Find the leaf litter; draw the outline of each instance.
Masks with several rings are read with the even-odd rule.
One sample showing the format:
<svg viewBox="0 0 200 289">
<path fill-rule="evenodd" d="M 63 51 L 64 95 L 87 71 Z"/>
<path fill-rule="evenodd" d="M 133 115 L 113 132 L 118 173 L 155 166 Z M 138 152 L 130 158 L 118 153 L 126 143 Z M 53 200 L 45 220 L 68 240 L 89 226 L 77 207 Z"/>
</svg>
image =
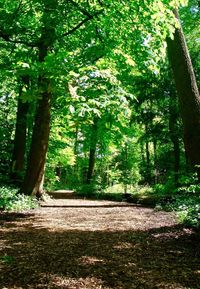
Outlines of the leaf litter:
<svg viewBox="0 0 200 289">
<path fill-rule="evenodd" d="M 200 289 L 200 233 L 179 225 L 173 214 L 128 204 L 104 201 L 93 201 L 77 199 L 51 201 L 49 208 L 48 203 L 43 207 L 24 213 L 12 213 L 0 212 L 0 288 L 7 289 L 63 288 L 70 289 L 130 289 L 134 288 L 149 289 Z"/>
</svg>

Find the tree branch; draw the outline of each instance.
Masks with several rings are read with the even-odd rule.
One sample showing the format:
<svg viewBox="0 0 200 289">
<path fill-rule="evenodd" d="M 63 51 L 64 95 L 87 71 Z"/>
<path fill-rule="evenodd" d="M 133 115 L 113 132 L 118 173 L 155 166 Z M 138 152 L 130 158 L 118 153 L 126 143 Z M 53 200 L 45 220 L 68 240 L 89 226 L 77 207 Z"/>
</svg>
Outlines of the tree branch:
<svg viewBox="0 0 200 289">
<path fill-rule="evenodd" d="M 79 11 L 83 14 L 89 18 L 92 16 L 90 13 L 81 7 L 75 2 L 72 0 L 68 0 L 71 4 L 77 8 L 78 8 Z"/>
<path fill-rule="evenodd" d="M 88 16 L 79 23 L 74 27 L 66 32 L 67 33 L 62 34 L 61 38 L 62 37 L 64 37 L 70 35 L 83 25 L 85 23 L 90 20 L 94 18 L 103 12 L 103 10 L 100 10 L 96 12 L 96 13 L 92 15 L 88 14 L 90 15 Z"/>
<path fill-rule="evenodd" d="M 0 38 L 1 38 L 7 42 L 15 44 L 22 44 L 32 48 L 35 47 L 37 47 L 37 44 L 35 43 L 31 43 L 26 41 L 20 40 L 14 40 L 10 38 L 10 35 L 1 31 L 0 32 Z"/>
<path fill-rule="evenodd" d="M 62 38 L 63 37 L 67 36 L 71 34 L 77 30 L 79 28 L 85 23 L 89 20 L 90 20 L 90 18 L 86 18 L 84 19 L 78 24 L 74 27 L 66 32 L 67 33 L 62 34 Z"/>
</svg>

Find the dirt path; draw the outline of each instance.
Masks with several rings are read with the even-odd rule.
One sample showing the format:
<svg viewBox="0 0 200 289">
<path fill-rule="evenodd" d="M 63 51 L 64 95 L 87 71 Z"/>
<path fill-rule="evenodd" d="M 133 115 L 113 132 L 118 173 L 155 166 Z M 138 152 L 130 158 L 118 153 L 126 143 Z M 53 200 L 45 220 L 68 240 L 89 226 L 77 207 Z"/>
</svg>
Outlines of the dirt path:
<svg viewBox="0 0 200 289">
<path fill-rule="evenodd" d="M 48 203 L 49 207 L 45 207 L 22 214 L 10 214 L 0 213 L 0 288 L 8 289 L 45 288 L 92 289 L 126 289 L 139 288 L 152 289 L 161 288 L 192 289 L 200 288 L 200 260 L 199 235 L 191 230 L 177 225 L 175 218 L 172 214 L 154 211 L 153 209 L 134 206 L 128 204 L 103 201 L 69 200 L 56 200 Z"/>
</svg>

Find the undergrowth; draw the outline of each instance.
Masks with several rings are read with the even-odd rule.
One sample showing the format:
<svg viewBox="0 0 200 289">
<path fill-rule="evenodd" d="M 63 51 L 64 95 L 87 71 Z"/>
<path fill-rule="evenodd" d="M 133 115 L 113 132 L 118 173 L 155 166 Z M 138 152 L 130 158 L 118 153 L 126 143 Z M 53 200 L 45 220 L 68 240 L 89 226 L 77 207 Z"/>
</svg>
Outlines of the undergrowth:
<svg viewBox="0 0 200 289">
<path fill-rule="evenodd" d="M 164 202 L 159 203 L 158 206 L 160 205 L 162 209 L 164 209 L 168 211 L 175 211 L 177 214 L 181 223 L 182 223 L 189 226 L 200 229 L 200 185 L 195 185 L 193 184 L 188 186 L 184 186 L 174 191 L 170 198 Z"/>
<path fill-rule="evenodd" d="M 102 191 L 98 190 L 92 185 L 86 185 L 80 189 L 78 195 L 88 198 L 109 200 L 116 201 L 126 201 L 134 203 L 141 204 L 147 206 L 155 207 L 155 210 L 161 210 L 172 211 L 176 212 L 180 222 L 188 226 L 200 229 L 200 185 L 186 183 L 178 188 L 176 188 L 173 181 L 170 179 L 164 184 L 157 184 L 153 186 L 139 186 L 129 187 L 128 194 L 124 195 L 124 188 L 122 184 L 117 184 Z"/>
<path fill-rule="evenodd" d="M 30 196 L 27 196 L 22 194 L 18 194 L 18 189 L 16 188 L 11 187 L 7 186 L 3 186 L 1 187 L 0 188 L 0 208 L 1 210 L 10 211 L 14 211 L 18 212 L 20 211 L 32 209 L 37 207 L 38 205 L 38 203 L 36 199 Z"/>
</svg>

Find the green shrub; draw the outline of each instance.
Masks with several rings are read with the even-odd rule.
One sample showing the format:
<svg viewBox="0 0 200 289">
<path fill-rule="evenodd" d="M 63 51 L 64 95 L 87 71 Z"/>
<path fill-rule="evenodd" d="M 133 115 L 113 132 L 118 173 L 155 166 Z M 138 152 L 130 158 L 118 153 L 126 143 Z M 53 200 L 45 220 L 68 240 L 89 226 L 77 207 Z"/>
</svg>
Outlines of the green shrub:
<svg viewBox="0 0 200 289">
<path fill-rule="evenodd" d="M 198 185 L 192 184 L 188 186 L 184 186 L 178 189 L 177 192 L 173 194 L 173 196 L 169 202 L 162 203 L 161 205 L 163 209 L 170 211 L 175 211 L 177 214 L 181 222 L 192 227 L 199 228 L 200 228 L 200 185 Z"/>
<path fill-rule="evenodd" d="M 177 212 L 177 214 L 181 222 L 192 227 L 199 228 L 200 228 L 200 197 L 188 196 L 180 196 L 176 198 L 173 203 L 169 204 L 166 206 L 168 210 Z"/>
<path fill-rule="evenodd" d="M 38 203 L 36 199 L 30 196 L 28 196 L 21 194 L 17 194 L 18 190 L 18 189 L 11 187 L 4 186 L 0 187 L 0 209 L 1 209 L 9 211 L 19 211 L 32 209 L 37 207 L 38 205 Z"/>
</svg>

